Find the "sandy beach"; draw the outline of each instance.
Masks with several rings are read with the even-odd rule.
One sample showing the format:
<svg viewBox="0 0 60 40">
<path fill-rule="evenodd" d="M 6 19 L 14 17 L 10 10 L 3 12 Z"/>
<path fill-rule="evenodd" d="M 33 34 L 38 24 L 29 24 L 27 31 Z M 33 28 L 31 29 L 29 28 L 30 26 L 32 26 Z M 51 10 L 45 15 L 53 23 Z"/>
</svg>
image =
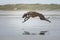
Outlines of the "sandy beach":
<svg viewBox="0 0 60 40">
<path fill-rule="evenodd" d="M 27 12 L 28 11 L 0 11 L 0 15 L 3 15 L 1 16 L 0 17 L 0 40 L 59 40 L 60 38 L 59 39 L 60 35 L 60 30 L 59 32 L 60 28 L 60 16 L 57 15 L 60 15 L 60 12 L 58 11 L 40 11 L 42 12 L 38 11 L 43 14 L 44 14 L 46 18 L 50 17 L 49 20 L 52 22 L 50 23 L 49 23 L 45 21 L 40 20 L 39 17 L 31 18 L 27 21 L 24 23 L 21 22 L 25 19 L 21 18 L 23 14 Z M 25 35 L 21 34 L 25 31 L 29 31 L 27 32 L 38 34 L 36 35 Z M 49 31 L 44 35 L 38 35 L 39 32 L 40 34 L 40 31 Z M 47 17 L 47 15 L 48 15 L 48 16 Z M 51 16 L 51 15 L 52 15 L 53 16 Z M 55 15 L 55 16 L 54 17 L 54 15 Z"/>
</svg>

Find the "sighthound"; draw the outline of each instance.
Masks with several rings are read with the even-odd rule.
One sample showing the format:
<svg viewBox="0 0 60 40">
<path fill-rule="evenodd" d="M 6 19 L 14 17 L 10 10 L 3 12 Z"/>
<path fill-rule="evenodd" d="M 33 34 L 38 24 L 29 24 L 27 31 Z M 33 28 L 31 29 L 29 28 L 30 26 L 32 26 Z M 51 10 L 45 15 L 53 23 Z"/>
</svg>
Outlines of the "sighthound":
<svg viewBox="0 0 60 40">
<path fill-rule="evenodd" d="M 26 13 L 21 17 L 24 18 L 23 24 L 25 22 L 31 17 L 33 18 L 38 16 L 40 19 L 40 20 L 44 20 L 50 22 L 48 23 L 52 22 L 50 21 L 46 18 L 45 18 L 43 14 L 37 12 L 31 11 Z"/>
</svg>

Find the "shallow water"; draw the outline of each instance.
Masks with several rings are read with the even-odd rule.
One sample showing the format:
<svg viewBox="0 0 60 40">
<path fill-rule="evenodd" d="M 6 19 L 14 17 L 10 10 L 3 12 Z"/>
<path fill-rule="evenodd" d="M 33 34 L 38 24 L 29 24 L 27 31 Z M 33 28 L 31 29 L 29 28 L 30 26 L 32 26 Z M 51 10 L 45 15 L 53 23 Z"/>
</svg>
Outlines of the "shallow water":
<svg viewBox="0 0 60 40">
<path fill-rule="evenodd" d="M 3 11 L 0 11 L 0 14 L 8 14 L 9 15 L 10 13 L 12 14 L 9 16 L 4 16 L 0 16 L 0 40 L 30 40 L 28 39 L 33 40 L 60 40 L 59 36 L 60 38 L 60 16 L 45 16 L 47 17 L 51 17 L 48 19 L 52 22 L 50 23 L 46 21 L 42 21 L 38 18 L 40 17 L 32 18 L 29 19 L 29 20 L 24 23 L 22 23 L 23 19 L 23 18 L 20 17 L 22 16 L 24 12 L 13 12 L 5 11 L 7 12 Z M 25 31 L 27 31 L 31 33 L 36 33 L 37 34 L 41 32 L 39 31 L 49 31 L 44 35 L 23 35 L 21 34 Z M 49 13 L 52 13 L 59 14 L 60 12 L 41 12 L 43 13 L 47 13 L 49 15 L 53 15 Z M 14 16 L 10 16 L 13 14 L 14 15 L 16 16 Z M 21 16 L 17 16 L 16 15 L 19 15 Z M 18 13 L 19 14 L 17 14 L 17 13 Z"/>
</svg>

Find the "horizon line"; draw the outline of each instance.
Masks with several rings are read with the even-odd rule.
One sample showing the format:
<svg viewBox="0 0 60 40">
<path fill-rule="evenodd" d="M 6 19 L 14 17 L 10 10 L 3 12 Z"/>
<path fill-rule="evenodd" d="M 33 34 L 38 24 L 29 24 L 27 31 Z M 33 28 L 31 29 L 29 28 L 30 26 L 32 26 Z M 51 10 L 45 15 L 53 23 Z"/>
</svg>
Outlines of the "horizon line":
<svg viewBox="0 0 60 40">
<path fill-rule="evenodd" d="M 58 4 L 56 3 L 9 3 L 12 4 Z M 0 4 L 1 5 L 9 5 L 7 4 Z M 58 5 L 60 5 L 59 3 Z"/>
</svg>

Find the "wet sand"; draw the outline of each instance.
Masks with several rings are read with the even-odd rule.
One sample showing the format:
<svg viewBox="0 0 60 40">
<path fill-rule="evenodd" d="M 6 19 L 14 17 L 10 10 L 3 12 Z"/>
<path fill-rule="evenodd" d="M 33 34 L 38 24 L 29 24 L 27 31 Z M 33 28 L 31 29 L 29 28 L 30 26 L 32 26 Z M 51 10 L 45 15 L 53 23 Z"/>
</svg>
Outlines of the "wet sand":
<svg viewBox="0 0 60 40">
<path fill-rule="evenodd" d="M 22 24 L 23 18 L 21 18 L 22 16 L 25 12 L 22 12 L 19 11 L 17 12 L 18 11 L 14 12 L 9 11 L 11 12 L 7 11 L 6 12 L 4 11 L 0 11 L 0 14 L 9 14 L 7 15 L 12 14 L 15 16 L 10 16 L 12 15 L 8 16 L 0 16 L 0 40 L 60 40 L 59 36 L 60 38 L 60 16 L 50 16 L 50 15 L 54 14 L 56 14 L 60 15 L 60 12 L 55 12 L 51 11 L 45 12 L 40 12 L 43 13 L 45 15 L 49 15 L 49 16 L 45 16 L 47 17 L 51 17 L 48 19 L 52 22 L 50 23 L 49 23 L 45 21 L 41 21 L 38 17 L 34 18 L 30 18 L 27 22 L 23 23 Z M 27 31 L 31 33 L 36 33 L 37 34 L 41 31 L 49 31 L 44 35 L 25 35 L 21 34 L 25 31 Z M 16 15 L 20 15 L 21 16 L 16 16 Z"/>
</svg>

